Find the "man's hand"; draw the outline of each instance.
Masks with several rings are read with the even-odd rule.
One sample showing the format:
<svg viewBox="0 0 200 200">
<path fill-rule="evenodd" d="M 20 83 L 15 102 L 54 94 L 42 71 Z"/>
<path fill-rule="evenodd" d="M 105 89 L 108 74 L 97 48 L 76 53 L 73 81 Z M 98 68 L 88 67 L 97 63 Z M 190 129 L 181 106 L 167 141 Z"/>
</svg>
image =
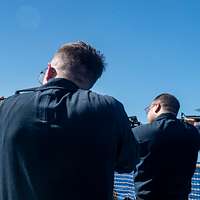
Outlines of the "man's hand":
<svg viewBox="0 0 200 200">
<path fill-rule="evenodd" d="M 184 121 L 192 125 L 194 125 L 196 121 L 194 120 L 196 119 L 190 118 L 185 118 Z"/>
</svg>

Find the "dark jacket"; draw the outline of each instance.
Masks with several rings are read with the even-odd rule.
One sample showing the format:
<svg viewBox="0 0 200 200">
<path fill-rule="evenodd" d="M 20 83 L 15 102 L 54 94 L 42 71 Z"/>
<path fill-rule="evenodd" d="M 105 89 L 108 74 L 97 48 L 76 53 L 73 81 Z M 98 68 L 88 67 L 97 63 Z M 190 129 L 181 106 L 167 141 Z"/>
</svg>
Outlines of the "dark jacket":
<svg viewBox="0 0 200 200">
<path fill-rule="evenodd" d="M 179 120 L 173 114 L 167 113 L 159 116 L 153 123 L 144 125 L 133 129 L 133 132 L 139 144 L 140 163 L 137 166 L 137 171 L 135 179 L 136 195 L 143 200 L 186 200 L 191 189 L 191 178 L 194 172 L 197 159 L 198 151 L 200 148 L 200 135 L 195 127 Z"/>
<path fill-rule="evenodd" d="M 93 92 L 79 89 L 70 81 L 63 79 L 53 79 L 46 84 L 40 87 L 32 89 L 28 92 L 17 92 L 17 94 L 6 99 L 0 109 L 0 200 L 69 200 L 67 199 L 80 200 L 84 199 L 91 200 L 108 200 L 112 199 L 113 184 L 113 171 L 126 172 L 132 171 L 135 166 L 136 156 L 136 142 L 130 128 L 127 116 L 121 103 L 111 97 L 97 94 Z"/>
</svg>

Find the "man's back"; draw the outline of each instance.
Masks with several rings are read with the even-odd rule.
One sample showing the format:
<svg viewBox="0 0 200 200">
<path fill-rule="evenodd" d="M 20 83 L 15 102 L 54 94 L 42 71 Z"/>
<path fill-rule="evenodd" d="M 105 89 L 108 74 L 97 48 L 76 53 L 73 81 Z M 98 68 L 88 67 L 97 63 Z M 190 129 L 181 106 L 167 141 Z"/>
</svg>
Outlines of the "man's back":
<svg viewBox="0 0 200 200">
<path fill-rule="evenodd" d="M 152 123 L 133 129 L 133 132 L 140 146 L 140 161 L 135 179 L 136 191 L 138 197 L 145 200 L 185 200 L 190 192 L 191 184 L 191 178 L 194 172 L 199 148 L 200 146 L 200 136 L 195 128 L 191 125 L 184 123 L 177 119 L 173 114 L 166 113 L 161 115 Z"/>
<path fill-rule="evenodd" d="M 113 169 L 120 171 L 129 171 L 134 168 L 135 156 L 135 142 L 128 125 L 128 120 L 122 105 L 111 97 L 103 96 L 97 94 L 89 91 L 80 90 L 71 82 L 64 79 L 55 79 L 32 92 L 16 95 L 7 99 L 0 108 L 0 200 L 53 200 L 72 199 L 76 200 L 85 199 L 90 199 L 103 200 L 112 199 L 113 181 Z"/>
</svg>

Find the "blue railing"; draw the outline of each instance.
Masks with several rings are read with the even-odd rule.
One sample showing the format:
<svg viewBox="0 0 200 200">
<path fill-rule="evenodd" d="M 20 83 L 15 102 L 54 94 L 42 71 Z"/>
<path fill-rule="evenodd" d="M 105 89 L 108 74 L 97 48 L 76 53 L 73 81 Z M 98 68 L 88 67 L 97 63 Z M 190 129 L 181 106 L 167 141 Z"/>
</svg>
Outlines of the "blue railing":
<svg viewBox="0 0 200 200">
<path fill-rule="evenodd" d="M 189 200 L 200 200 L 200 162 L 199 164 L 198 162 L 197 167 L 192 179 L 192 189 L 191 193 L 189 197 Z"/>
<path fill-rule="evenodd" d="M 114 189 L 114 193 L 115 199 L 120 200 L 124 200 L 126 196 L 127 197 L 132 200 L 136 199 L 135 198 L 135 193 L 133 181 L 133 173 L 127 174 L 121 174 L 115 173 Z M 189 200 L 200 200 L 200 161 L 198 164 L 197 162 L 197 167 L 193 177 L 192 180 L 192 184 L 191 193 L 189 196 Z"/>
<path fill-rule="evenodd" d="M 133 179 L 133 172 L 129 174 L 121 174 L 115 173 L 114 188 L 114 193 L 115 199 L 120 200 L 124 200 L 125 197 L 129 197 L 132 200 L 132 199 L 134 200 L 135 198 L 135 193 Z"/>
</svg>

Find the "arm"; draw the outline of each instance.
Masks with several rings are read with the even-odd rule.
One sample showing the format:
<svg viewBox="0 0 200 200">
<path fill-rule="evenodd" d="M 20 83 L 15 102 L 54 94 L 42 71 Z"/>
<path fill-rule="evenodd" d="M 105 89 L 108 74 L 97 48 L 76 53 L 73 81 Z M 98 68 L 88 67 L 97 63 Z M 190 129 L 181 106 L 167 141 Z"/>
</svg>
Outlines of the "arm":
<svg viewBox="0 0 200 200">
<path fill-rule="evenodd" d="M 127 115 L 122 104 L 118 102 L 115 109 L 114 116 L 116 119 L 116 130 L 119 134 L 119 138 L 117 152 L 117 156 L 115 166 L 115 170 L 120 173 L 126 173 L 130 172 L 134 170 L 137 162 L 138 160 L 138 152 L 136 139 L 132 133 L 130 123 L 128 119 Z"/>
</svg>

